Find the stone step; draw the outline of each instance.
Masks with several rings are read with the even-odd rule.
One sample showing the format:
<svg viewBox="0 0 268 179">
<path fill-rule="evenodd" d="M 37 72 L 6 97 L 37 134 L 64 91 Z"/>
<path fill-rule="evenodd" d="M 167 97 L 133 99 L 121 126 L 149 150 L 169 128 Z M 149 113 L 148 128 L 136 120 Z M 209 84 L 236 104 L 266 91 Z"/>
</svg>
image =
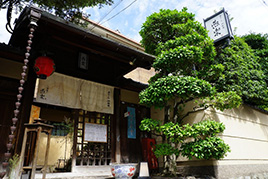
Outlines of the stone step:
<svg viewBox="0 0 268 179">
<path fill-rule="evenodd" d="M 99 175 L 95 175 L 95 176 L 91 174 L 80 173 L 76 173 L 66 172 L 64 173 L 50 173 L 46 174 L 46 179 L 105 179 L 114 178 L 110 175 L 102 175 L 104 176 Z M 42 179 L 43 175 L 41 174 L 36 174 L 35 177 L 35 179 Z"/>
</svg>

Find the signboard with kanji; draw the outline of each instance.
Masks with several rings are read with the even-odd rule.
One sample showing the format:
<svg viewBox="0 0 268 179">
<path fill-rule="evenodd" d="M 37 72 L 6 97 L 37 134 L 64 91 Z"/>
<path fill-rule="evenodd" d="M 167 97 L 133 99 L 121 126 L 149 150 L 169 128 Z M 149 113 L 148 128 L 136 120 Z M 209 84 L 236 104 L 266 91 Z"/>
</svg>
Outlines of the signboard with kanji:
<svg viewBox="0 0 268 179">
<path fill-rule="evenodd" d="M 107 143 L 107 125 L 91 123 L 85 123 L 84 134 L 84 141 L 91 142 L 98 142 Z"/>
<path fill-rule="evenodd" d="M 224 8 L 223 10 L 204 20 L 205 26 L 205 28 L 209 31 L 208 33 L 209 37 L 213 39 L 215 43 L 228 38 L 232 38 L 233 37 L 229 19 L 228 15 L 225 11 Z"/>
</svg>

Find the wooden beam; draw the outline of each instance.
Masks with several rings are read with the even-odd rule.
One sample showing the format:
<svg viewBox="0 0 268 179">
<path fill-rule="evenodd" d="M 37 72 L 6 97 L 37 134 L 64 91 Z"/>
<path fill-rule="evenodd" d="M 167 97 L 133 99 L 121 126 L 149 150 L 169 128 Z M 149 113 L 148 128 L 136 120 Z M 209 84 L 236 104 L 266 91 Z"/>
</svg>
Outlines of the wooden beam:
<svg viewBox="0 0 268 179">
<path fill-rule="evenodd" d="M 87 50 L 93 53 L 102 55 L 121 62 L 126 63 L 128 63 L 133 59 L 129 58 L 128 60 L 128 58 L 124 56 L 119 54 L 119 53 L 114 52 L 98 47 L 87 44 L 88 45 L 83 45 L 69 41 L 57 36 L 53 36 L 53 38 L 67 44 L 77 47 L 82 49 Z"/>
</svg>

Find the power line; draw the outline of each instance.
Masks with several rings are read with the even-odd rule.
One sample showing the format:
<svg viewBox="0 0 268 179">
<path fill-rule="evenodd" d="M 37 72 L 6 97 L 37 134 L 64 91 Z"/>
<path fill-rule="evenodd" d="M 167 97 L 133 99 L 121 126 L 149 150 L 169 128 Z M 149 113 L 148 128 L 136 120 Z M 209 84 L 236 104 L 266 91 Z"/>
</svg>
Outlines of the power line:
<svg viewBox="0 0 268 179">
<path fill-rule="evenodd" d="M 264 5 L 267 9 L 268 7 L 268 5 L 265 0 L 260 0 L 262 5 Z"/>
<path fill-rule="evenodd" d="M 114 7 L 105 15 L 96 23 L 99 24 L 106 16 L 107 18 L 107 14 L 108 16 L 120 3 L 124 0 L 120 0 L 115 6 L 116 7 Z"/>
<path fill-rule="evenodd" d="M 265 0 L 262 0 L 263 3 L 267 6 L 268 6 Z"/>
<path fill-rule="evenodd" d="M 98 24 L 100 24 L 101 21 L 115 9 L 123 0 L 120 0 L 110 11 L 101 18 L 100 19 L 90 30 L 92 31 Z"/>
<path fill-rule="evenodd" d="M 133 1 L 127 6 L 116 14 L 108 19 L 102 23 L 101 24 L 105 23 L 106 22 L 107 22 L 112 19 L 118 15 L 122 12 L 124 11 L 137 1 L 138 0 L 135 0 Z"/>
</svg>

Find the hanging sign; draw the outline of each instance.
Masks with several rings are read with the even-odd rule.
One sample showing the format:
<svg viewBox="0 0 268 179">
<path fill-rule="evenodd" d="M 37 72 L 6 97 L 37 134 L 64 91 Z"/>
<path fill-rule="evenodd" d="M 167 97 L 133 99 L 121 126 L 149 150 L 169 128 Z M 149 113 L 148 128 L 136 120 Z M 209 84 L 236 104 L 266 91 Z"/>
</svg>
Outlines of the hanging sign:
<svg viewBox="0 0 268 179">
<path fill-rule="evenodd" d="M 89 60 L 89 55 L 84 53 L 80 52 L 78 58 L 78 67 L 81 69 L 88 70 Z"/>
<path fill-rule="evenodd" d="M 205 27 L 208 31 L 208 33 L 209 37 L 213 39 L 215 44 L 216 43 L 229 38 L 233 38 L 233 36 L 229 19 L 227 12 L 223 9 L 222 10 L 208 18 L 204 20 Z"/>
</svg>

